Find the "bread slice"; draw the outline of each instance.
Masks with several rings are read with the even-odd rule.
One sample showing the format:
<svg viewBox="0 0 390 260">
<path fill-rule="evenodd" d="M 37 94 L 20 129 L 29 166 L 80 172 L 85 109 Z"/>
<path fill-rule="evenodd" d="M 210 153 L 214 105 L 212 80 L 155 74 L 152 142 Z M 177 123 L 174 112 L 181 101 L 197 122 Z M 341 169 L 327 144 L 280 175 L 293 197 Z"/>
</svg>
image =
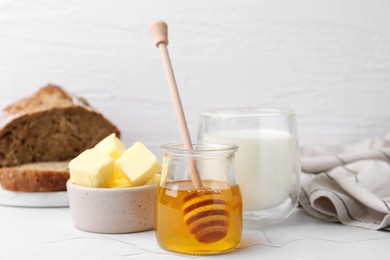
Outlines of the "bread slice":
<svg viewBox="0 0 390 260">
<path fill-rule="evenodd" d="M 25 164 L 20 166 L 0 168 L 0 181 L 4 189 L 13 191 L 26 192 L 36 192 L 57 191 L 66 190 L 66 183 L 69 178 L 68 162 L 43 162 L 41 163 L 37 163 Z"/>
<path fill-rule="evenodd" d="M 86 149 L 92 147 L 102 139 L 111 133 L 115 133 L 119 136 L 119 130 L 101 114 L 92 109 L 90 105 L 83 99 L 71 96 L 59 87 L 54 85 L 50 85 L 40 90 L 32 96 L 6 107 L 1 115 L 0 124 L 0 167 L 4 167 L 15 166 L 27 163 L 35 162 L 56 161 L 64 161 L 72 159 Z"/>
<path fill-rule="evenodd" d="M 56 168 L 50 169 L 50 164 L 40 173 L 40 167 L 32 169 L 30 164 L 27 169 L 22 165 L 28 163 L 69 161 L 85 150 L 92 147 L 109 134 L 114 133 L 119 137 L 120 133 L 118 129 L 100 113 L 93 109 L 85 99 L 70 95 L 61 88 L 54 85 L 48 85 L 29 97 L 10 105 L 0 112 L 0 168 L 7 167 L 2 169 L 3 177 L 0 182 L 5 189 L 25 191 L 42 191 L 65 189 L 64 179 L 70 177 L 63 171 L 57 171 Z M 28 179 L 32 180 L 30 184 L 26 183 Z M 58 175 L 58 179 L 53 176 Z M 21 180 L 20 184 L 16 183 Z"/>
</svg>

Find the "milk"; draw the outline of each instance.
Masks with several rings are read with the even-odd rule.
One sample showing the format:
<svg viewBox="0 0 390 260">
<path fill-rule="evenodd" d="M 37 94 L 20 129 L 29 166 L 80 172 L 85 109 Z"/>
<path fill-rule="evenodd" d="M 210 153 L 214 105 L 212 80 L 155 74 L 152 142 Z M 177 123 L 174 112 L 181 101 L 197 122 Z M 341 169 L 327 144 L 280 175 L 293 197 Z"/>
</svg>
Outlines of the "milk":
<svg viewBox="0 0 390 260">
<path fill-rule="evenodd" d="M 242 129 L 220 132 L 210 132 L 204 134 L 203 139 L 206 141 L 235 144 L 239 146 L 239 150 L 236 155 L 236 178 L 240 186 L 243 200 L 243 206 L 245 211 L 257 211 L 272 208 L 282 203 L 289 195 L 292 189 L 294 160 L 293 155 L 293 139 L 291 134 L 285 131 L 275 130 L 240 130 Z"/>
</svg>

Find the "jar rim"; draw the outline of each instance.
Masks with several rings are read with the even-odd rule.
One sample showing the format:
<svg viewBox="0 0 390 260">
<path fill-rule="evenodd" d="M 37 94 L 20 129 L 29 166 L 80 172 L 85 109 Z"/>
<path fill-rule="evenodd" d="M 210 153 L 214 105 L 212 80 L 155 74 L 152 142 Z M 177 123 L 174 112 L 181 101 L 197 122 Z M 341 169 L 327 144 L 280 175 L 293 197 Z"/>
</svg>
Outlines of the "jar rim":
<svg viewBox="0 0 390 260">
<path fill-rule="evenodd" d="M 172 143 L 164 144 L 160 146 L 163 152 L 166 152 L 173 155 L 182 156 L 194 156 L 198 157 L 207 156 L 211 156 L 231 154 L 237 152 L 239 148 L 236 144 L 226 144 L 210 142 L 197 142 L 192 144 L 194 149 L 192 151 L 185 149 L 183 143 Z"/>
<path fill-rule="evenodd" d="M 210 116 L 233 117 L 256 117 L 263 116 L 261 117 L 282 116 L 290 116 L 295 115 L 295 111 L 294 109 L 286 108 L 265 108 L 247 107 L 244 107 L 240 108 L 227 108 L 207 110 L 200 113 L 201 116 Z"/>
</svg>

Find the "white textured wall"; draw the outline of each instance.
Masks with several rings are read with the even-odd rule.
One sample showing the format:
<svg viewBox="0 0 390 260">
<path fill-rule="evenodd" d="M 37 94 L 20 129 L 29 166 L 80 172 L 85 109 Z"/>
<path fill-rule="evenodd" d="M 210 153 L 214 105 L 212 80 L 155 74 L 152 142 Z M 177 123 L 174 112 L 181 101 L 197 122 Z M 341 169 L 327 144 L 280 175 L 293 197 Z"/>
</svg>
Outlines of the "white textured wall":
<svg viewBox="0 0 390 260">
<path fill-rule="evenodd" d="M 170 52 L 192 135 L 196 134 L 198 113 L 204 109 L 239 106 L 279 106 L 296 108 L 301 144 L 322 143 L 350 143 L 367 136 L 380 136 L 390 129 L 390 0 L 366 0 L 274 0 L 270 1 L 252 0 L 222 0 L 164 1 L 160 0 L 82 1 L 59 0 L 55 1 L 0 0 L 0 105 L 4 106 L 11 101 L 27 95 L 49 82 L 60 84 L 69 90 L 87 98 L 90 102 L 118 125 L 127 144 L 139 139 L 158 151 L 158 144 L 179 140 L 177 127 L 158 50 L 153 45 L 147 28 L 152 19 L 165 19 L 170 25 Z"/>
</svg>

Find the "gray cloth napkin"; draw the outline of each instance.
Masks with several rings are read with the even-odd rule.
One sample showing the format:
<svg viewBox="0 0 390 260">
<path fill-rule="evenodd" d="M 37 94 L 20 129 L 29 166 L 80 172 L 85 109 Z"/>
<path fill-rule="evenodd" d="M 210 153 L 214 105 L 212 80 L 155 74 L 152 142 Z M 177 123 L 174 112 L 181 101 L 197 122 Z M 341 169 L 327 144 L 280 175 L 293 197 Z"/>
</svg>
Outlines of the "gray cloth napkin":
<svg viewBox="0 0 390 260">
<path fill-rule="evenodd" d="M 301 151 L 301 163 L 302 171 L 300 205 L 311 215 L 317 218 L 334 222 L 340 222 L 347 225 L 377 230 L 390 230 L 390 132 L 383 138 L 374 138 L 365 140 L 353 146 L 337 146 L 329 147 L 319 146 L 303 147 Z"/>
</svg>

